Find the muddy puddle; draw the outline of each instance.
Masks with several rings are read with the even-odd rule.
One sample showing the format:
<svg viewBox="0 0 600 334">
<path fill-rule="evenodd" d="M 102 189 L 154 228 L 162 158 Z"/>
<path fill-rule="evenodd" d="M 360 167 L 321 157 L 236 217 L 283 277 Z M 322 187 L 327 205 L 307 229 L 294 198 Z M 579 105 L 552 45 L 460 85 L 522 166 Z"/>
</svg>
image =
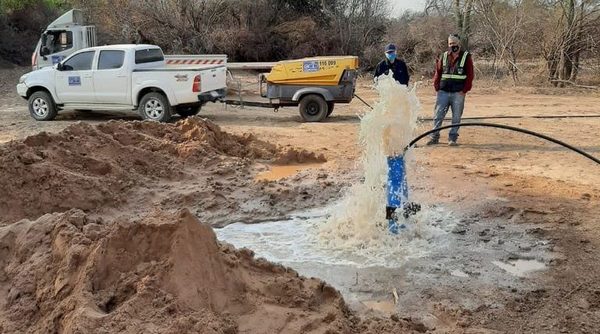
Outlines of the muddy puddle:
<svg viewBox="0 0 600 334">
<path fill-rule="evenodd" d="M 526 277 L 532 273 L 546 269 L 546 265 L 540 261 L 534 260 L 529 260 L 519 259 L 507 262 L 493 261 L 493 265 L 494 264 L 509 273 L 515 276 L 520 277 Z"/>
<path fill-rule="evenodd" d="M 421 305 L 421 296 L 435 290 L 443 294 L 451 301 L 471 310 L 485 304 L 495 304 L 491 297 L 481 298 L 483 291 L 535 290 L 537 283 L 532 273 L 539 273 L 549 269 L 544 263 L 549 263 L 553 256 L 546 243 L 524 233 L 529 226 L 506 226 L 502 219 L 490 219 L 473 222 L 465 226 L 461 213 L 451 211 L 442 207 L 428 207 L 414 217 L 398 235 L 390 235 L 384 226 L 374 227 L 378 237 L 368 240 L 349 240 L 346 247 L 336 239 L 332 244 L 329 233 L 323 233 L 323 227 L 327 226 L 330 208 L 298 213 L 286 220 L 254 224 L 236 223 L 215 231 L 218 239 L 240 248 L 244 247 L 253 250 L 257 256 L 292 268 L 302 275 L 323 279 L 331 284 L 342 293 L 352 308 L 360 310 L 366 309 L 385 314 L 393 313 L 400 310 L 421 318 L 430 316 Z M 486 230 L 491 236 L 481 237 L 481 230 Z M 526 258 L 534 258 L 540 260 L 520 260 Z"/>
<path fill-rule="evenodd" d="M 282 165 L 275 165 L 271 166 L 269 170 L 259 173 L 255 178 L 256 181 L 277 181 L 297 174 L 302 171 L 316 169 L 322 167 L 323 164 L 319 163 L 306 163 L 304 164 Z"/>
</svg>

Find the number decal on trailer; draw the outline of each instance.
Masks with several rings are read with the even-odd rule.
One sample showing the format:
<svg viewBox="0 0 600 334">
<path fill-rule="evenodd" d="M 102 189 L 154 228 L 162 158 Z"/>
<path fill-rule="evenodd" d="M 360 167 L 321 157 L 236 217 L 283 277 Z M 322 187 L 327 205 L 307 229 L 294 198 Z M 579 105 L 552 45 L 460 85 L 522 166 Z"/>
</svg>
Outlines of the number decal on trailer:
<svg viewBox="0 0 600 334">
<path fill-rule="evenodd" d="M 319 71 L 319 62 L 317 61 L 305 61 L 303 64 L 303 71 L 306 72 L 315 72 Z"/>
<path fill-rule="evenodd" d="M 68 78 L 68 82 L 69 86 L 81 86 L 81 80 L 80 76 L 69 76 Z"/>
<path fill-rule="evenodd" d="M 319 62 L 322 67 L 327 66 L 335 66 L 337 65 L 337 61 L 335 60 L 324 60 Z"/>
</svg>

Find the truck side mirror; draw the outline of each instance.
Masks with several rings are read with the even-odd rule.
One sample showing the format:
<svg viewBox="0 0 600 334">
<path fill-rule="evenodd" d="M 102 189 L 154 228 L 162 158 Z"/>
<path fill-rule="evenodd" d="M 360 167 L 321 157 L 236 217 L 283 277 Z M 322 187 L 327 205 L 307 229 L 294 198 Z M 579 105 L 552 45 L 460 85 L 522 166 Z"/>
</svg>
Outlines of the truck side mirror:
<svg viewBox="0 0 600 334">
<path fill-rule="evenodd" d="M 63 70 L 63 66 L 62 63 L 57 63 L 55 66 L 55 67 L 58 71 L 62 71 Z"/>
</svg>

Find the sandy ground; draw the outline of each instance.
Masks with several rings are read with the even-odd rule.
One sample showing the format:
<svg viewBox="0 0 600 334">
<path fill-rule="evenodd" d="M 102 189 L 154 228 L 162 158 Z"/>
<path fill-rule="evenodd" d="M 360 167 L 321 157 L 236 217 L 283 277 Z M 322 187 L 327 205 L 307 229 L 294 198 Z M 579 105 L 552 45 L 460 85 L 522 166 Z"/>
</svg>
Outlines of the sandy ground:
<svg viewBox="0 0 600 334">
<path fill-rule="evenodd" d="M 428 207 L 438 207 L 452 214 L 452 225 L 428 256 L 408 260 L 399 268 L 376 269 L 296 267 L 301 274 L 322 278 L 340 291 L 353 310 L 365 317 L 395 315 L 399 328 L 421 332 L 458 333 L 594 333 L 600 326 L 600 217 L 600 166 L 547 142 L 495 129 L 463 128 L 458 147 L 417 147 L 410 180 L 415 200 Z M 81 176 L 81 191 L 105 187 L 92 204 L 81 201 L 63 202 L 76 194 L 57 192 L 61 197 L 52 199 L 56 185 L 48 184 L 47 207 L 36 204 L 37 193 L 21 194 L 36 188 L 13 182 L 26 179 L 24 169 L 11 168 L 9 162 L 18 159 L 28 168 L 47 157 L 34 149 L 31 154 L 6 159 L 3 186 L 2 221 L 7 225 L 21 218 L 36 219 L 44 213 L 80 208 L 91 219 L 132 221 L 152 210 L 177 210 L 183 206 L 204 222 L 220 227 L 237 221 L 252 222 L 282 219 L 293 210 L 322 207 L 340 197 L 340 190 L 359 179 L 356 165 L 360 154 L 356 140 L 359 118 L 366 108 L 357 100 L 346 106 L 340 104 L 326 122 L 314 124 L 301 123 L 296 108 L 282 108 L 277 114 L 267 109 L 209 105 L 200 114 L 221 127 L 227 139 L 256 148 L 260 153 L 213 151 L 206 161 L 180 154 L 187 134 L 182 125 L 170 125 L 173 136 L 166 138 L 161 131 L 132 121 L 140 119 L 133 113 L 104 113 L 64 112 L 53 122 L 34 122 L 28 115 L 25 102 L 13 92 L 20 70 L 3 71 L 0 101 L 0 140 L 3 152 L 23 152 L 25 138 L 43 131 L 57 133 L 72 126 L 45 150 L 81 153 L 86 150 L 93 152 L 92 161 L 107 161 L 112 167 L 109 179 L 96 175 L 94 187 L 84 187 L 90 171 L 59 154 L 51 161 L 68 181 L 70 175 Z M 566 92 L 558 90 L 481 88 L 478 84 L 468 97 L 464 116 L 600 115 L 600 95 L 587 92 Z M 522 127 L 548 134 L 600 157 L 600 118 L 546 118 L 494 119 L 498 123 Z M 545 270 L 522 276 L 512 275 L 492 262 L 511 263 L 517 260 L 534 260 L 545 265 Z M 131 145 L 139 150 L 129 163 L 113 153 L 121 151 L 118 134 L 151 136 L 149 141 L 134 141 Z M 287 165 L 311 161 L 311 168 L 274 169 L 273 181 L 255 181 L 256 177 L 267 170 L 278 160 Z M 431 116 L 434 100 L 430 87 L 419 88 L 423 118 Z M 340 313 L 335 315 L 337 331 L 354 331 L 361 327 Z M 377 99 L 369 84 L 361 81 L 356 93 L 371 103 Z M 270 311 L 240 312 L 218 320 L 222 324 L 258 315 Z M 290 332 L 302 332 L 302 326 L 288 320 Z M 143 166 L 127 175 L 138 159 Z M 431 125 L 425 120 L 418 130 L 426 130 Z M 396 290 L 399 299 L 395 305 L 391 291 Z M 67 131 L 80 131 L 74 140 Z M 96 128 L 81 126 L 79 122 L 100 126 Z M 198 305 L 194 310 L 200 313 L 207 305 Z M 169 172 L 155 172 L 155 165 Z M 307 150 L 303 155 L 287 152 Z"/>
</svg>

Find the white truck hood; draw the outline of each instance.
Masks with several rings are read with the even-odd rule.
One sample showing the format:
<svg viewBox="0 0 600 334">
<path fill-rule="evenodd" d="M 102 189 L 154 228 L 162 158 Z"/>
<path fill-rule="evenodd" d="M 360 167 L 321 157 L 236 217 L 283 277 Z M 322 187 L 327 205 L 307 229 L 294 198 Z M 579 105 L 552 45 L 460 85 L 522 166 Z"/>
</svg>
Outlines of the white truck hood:
<svg viewBox="0 0 600 334">
<path fill-rule="evenodd" d="M 55 71 L 54 67 L 52 66 L 47 66 L 49 67 L 44 67 L 40 69 L 26 73 L 20 78 L 19 83 L 26 83 L 29 81 L 35 80 L 39 78 L 41 78 L 48 77 L 49 73 Z"/>
</svg>

